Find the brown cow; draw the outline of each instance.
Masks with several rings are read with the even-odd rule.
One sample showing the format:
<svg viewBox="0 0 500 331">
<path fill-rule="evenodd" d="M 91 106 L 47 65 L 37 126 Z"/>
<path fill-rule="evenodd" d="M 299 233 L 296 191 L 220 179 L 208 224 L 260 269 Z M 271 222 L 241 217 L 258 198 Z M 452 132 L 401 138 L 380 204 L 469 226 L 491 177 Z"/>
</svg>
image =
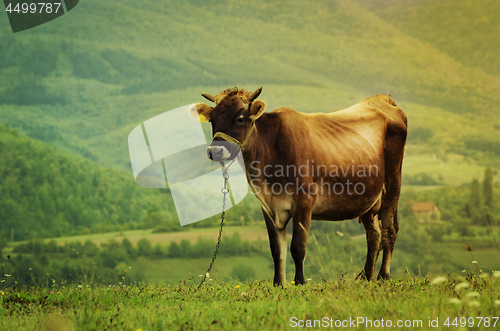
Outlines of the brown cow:
<svg viewBox="0 0 500 331">
<path fill-rule="evenodd" d="M 265 102 L 257 99 L 263 87 L 259 87 L 255 92 L 251 93 L 236 88 L 223 91 L 216 95 L 201 94 L 216 105 L 213 107 L 201 102 L 191 109 L 193 115 L 211 122 L 214 135 L 214 139 L 207 151 L 209 158 L 218 162 L 230 160 L 237 156 L 241 147 L 248 181 L 254 193 L 261 203 L 270 241 L 270 245 L 275 267 L 274 285 L 285 284 L 286 228 L 288 221 L 293 219 L 293 233 L 290 250 L 296 267 L 295 284 L 305 284 L 303 265 L 306 252 L 306 245 L 311 219 L 337 221 L 359 217 L 366 230 L 368 251 L 364 270 L 360 275 L 370 280 L 374 279 L 376 263 L 379 251 L 383 248 L 383 259 L 378 278 L 388 279 L 390 275 L 390 262 L 399 227 L 397 219 L 397 208 L 400 191 L 402 163 L 407 132 L 407 118 L 389 95 L 379 95 L 365 100 L 347 109 L 325 113 L 304 114 L 289 108 L 280 108 L 265 114 Z"/>
</svg>

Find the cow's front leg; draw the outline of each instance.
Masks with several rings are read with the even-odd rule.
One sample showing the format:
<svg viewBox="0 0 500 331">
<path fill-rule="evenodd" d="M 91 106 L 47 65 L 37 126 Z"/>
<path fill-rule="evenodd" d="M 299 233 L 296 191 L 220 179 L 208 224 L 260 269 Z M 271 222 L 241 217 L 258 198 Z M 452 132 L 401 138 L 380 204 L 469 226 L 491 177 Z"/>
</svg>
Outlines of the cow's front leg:
<svg viewBox="0 0 500 331">
<path fill-rule="evenodd" d="M 306 247 L 308 234 L 310 226 L 312 209 L 312 202 L 308 199 L 297 205 L 292 215 L 293 223 L 293 234 L 291 244 L 291 254 L 295 264 L 295 278 L 294 280 L 296 285 L 305 284 L 304 267 L 304 261 L 306 253 Z"/>
<path fill-rule="evenodd" d="M 277 229 L 273 221 L 265 211 L 263 208 L 261 208 L 264 216 L 268 233 L 271 251 L 274 263 L 275 269 L 274 279 L 273 283 L 275 286 L 284 285 L 286 282 L 286 260 L 287 248 L 286 227 L 287 221 L 282 229 Z"/>
</svg>

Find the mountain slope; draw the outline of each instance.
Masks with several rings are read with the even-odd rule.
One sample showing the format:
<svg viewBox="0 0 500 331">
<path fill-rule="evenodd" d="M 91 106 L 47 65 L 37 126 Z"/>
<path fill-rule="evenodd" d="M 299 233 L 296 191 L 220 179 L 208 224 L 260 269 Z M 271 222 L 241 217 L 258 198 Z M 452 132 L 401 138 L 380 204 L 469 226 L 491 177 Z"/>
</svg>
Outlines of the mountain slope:
<svg viewBox="0 0 500 331">
<path fill-rule="evenodd" d="M 82 3 L 70 13 L 51 23 L 13 35 L 8 30 L 5 19 L 0 20 L 2 65 L 0 72 L 0 122 L 36 138 L 108 166 L 118 166 L 129 171 L 126 136 L 132 128 L 152 116 L 188 103 L 202 101 L 200 91 L 215 93 L 222 88 L 237 86 L 249 89 L 264 85 L 262 97 L 270 107 L 303 105 L 303 111 L 328 111 L 346 107 L 376 93 L 389 93 L 396 100 L 456 114 L 474 114 L 478 119 L 471 124 L 488 123 L 487 135 L 497 139 L 500 122 L 495 122 L 499 109 L 499 81 L 481 70 L 468 67 L 426 42 L 410 36 L 367 10 L 350 1 L 288 1 L 287 5 L 259 0 L 249 2 L 241 1 L 99 1 L 88 0 Z M 490 153 L 496 153 L 487 140 L 485 147 Z M 447 136 L 446 141 L 456 141 L 463 137 Z M 482 131 L 482 127 L 475 126 L 474 131 Z"/>
<path fill-rule="evenodd" d="M 439 1 L 423 0 L 353 0 L 357 3 L 373 12 L 383 19 L 398 27 L 405 33 L 413 37 L 429 43 L 469 67 L 476 68 L 481 68 L 487 73 L 500 77 L 500 2 L 493 0 L 474 1 L 466 0 L 443 0 Z"/>
</svg>

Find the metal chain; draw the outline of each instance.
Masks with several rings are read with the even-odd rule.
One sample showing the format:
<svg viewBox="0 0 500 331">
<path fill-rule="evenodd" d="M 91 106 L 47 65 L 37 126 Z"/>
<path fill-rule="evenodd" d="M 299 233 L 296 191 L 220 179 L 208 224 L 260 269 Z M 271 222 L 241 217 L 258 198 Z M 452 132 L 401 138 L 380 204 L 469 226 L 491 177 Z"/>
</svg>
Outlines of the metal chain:
<svg viewBox="0 0 500 331">
<path fill-rule="evenodd" d="M 225 167 L 223 162 L 221 162 L 221 166 L 223 170 L 224 185 L 221 191 L 223 195 L 222 210 L 220 228 L 217 242 L 212 260 L 202 280 L 198 286 L 195 292 L 199 290 L 204 283 L 206 279 L 209 275 L 215 261 L 221 241 L 224 222 L 225 216 L 225 210 L 226 196 L 229 192 L 229 189 L 227 187 L 228 180 L 229 178 L 228 169 L 232 162 L 226 167 Z"/>
</svg>

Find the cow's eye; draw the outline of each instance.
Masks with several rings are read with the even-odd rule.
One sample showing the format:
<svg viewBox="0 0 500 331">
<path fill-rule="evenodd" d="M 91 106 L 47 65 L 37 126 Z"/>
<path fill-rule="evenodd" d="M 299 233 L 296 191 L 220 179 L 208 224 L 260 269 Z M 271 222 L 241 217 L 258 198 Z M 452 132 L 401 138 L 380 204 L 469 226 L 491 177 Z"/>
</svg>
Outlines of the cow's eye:
<svg viewBox="0 0 500 331">
<path fill-rule="evenodd" d="M 243 116 L 239 117 L 235 122 L 235 125 L 240 125 L 244 124 L 244 117 Z"/>
</svg>

